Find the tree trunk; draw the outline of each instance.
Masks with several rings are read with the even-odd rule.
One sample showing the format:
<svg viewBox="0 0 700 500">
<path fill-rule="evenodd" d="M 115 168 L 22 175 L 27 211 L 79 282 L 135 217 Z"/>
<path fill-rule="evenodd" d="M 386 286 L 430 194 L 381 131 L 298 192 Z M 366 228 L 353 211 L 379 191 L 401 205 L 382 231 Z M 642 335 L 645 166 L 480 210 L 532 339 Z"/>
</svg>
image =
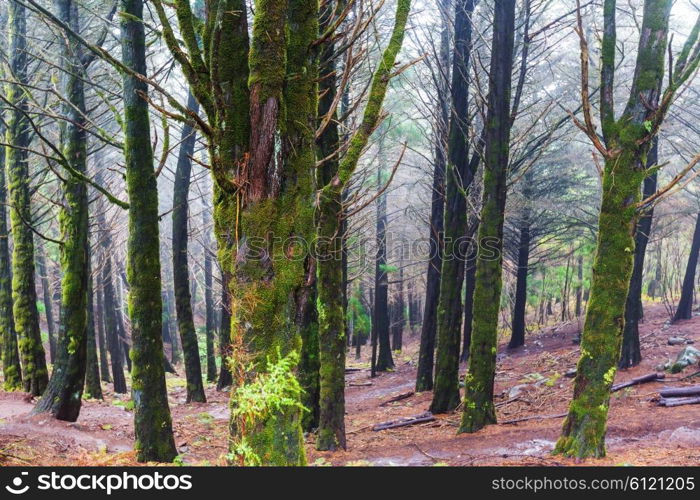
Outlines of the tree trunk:
<svg viewBox="0 0 700 500">
<path fill-rule="evenodd" d="M 5 147 L 0 147 L 0 346 L 2 346 L 2 361 L 4 382 L 3 387 L 7 392 L 22 389 L 22 376 L 18 348 L 17 335 L 14 322 L 12 296 L 12 278 L 10 264 L 9 235 L 7 220 L 7 186 L 5 180 Z M 5 136 L 4 122 L 0 119 L 0 138 Z M 0 76 L 3 71 L 0 67 Z"/>
<path fill-rule="evenodd" d="M 590 295 L 581 341 L 581 356 L 577 366 L 573 398 L 554 452 L 579 458 L 604 456 L 606 427 L 611 387 L 619 360 L 627 296 L 634 263 L 635 227 L 642 183 L 647 176 L 646 161 L 653 135 L 645 124 L 649 119 L 654 119 L 665 69 L 665 60 L 671 0 L 646 0 L 635 71 L 628 102 L 621 117 L 615 120 L 612 86 L 615 64 L 615 19 L 616 9 L 615 0 L 606 0 L 604 7 L 604 38 L 602 56 L 601 117 L 606 148 L 610 152 L 605 162 L 602 179 L 602 196 L 598 230 L 598 242 L 593 267 Z"/>
<path fill-rule="evenodd" d="M 8 7 L 9 68 L 16 82 L 7 84 L 5 97 L 12 107 L 8 112 L 6 142 L 11 145 L 6 151 L 7 184 L 9 188 L 9 201 L 13 243 L 12 266 L 13 309 L 15 328 L 19 341 L 19 349 L 22 361 L 24 391 L 40 397 L 49 382 L 44 350 L 41 339 L 35 282 L 33 231 L 29 226 L 32 220 L 28 150 L 31 142 L 29 123 L 25 114 L 28 110 L 28 101 L 23 85 L 28 83 L 28 53 L 26 49 L 26 8 L 13 1 Z"/>
<path fill-rule="evenodd" d="M 373 327 L 378 345 L 378 351 L 375 369 L 380 372 L 389 370 L 394 367 L 390 344 L 388 298 L 388 271 L 386 239 L 387 223 L 387 205 L 386 192 L 378 196 L 376 203 L 376 242 L 377 250 L 375 266 L 375 282 L 374 315 Z M 386 181 L 383 175 L 383 171 L 385 159 L 384 152 L 384 138 L 379 137 L 378 153 L 379 163 L 377 177 L 377 190 L 381 189 Z"/>
<path fill-rule="evenodd" d="M 468 361 L 471 343 L 473 312 L 473 305 L 476 271 L 475 259 L 476 257 L 476 248 L 473 243 L 469 257 L 465 266 L 465 279 L 466 283 L 465 288 L 464 318 L 463 323 L 463 335 L 462 352 L 460 357 L 460 361 L 465 363 Z M 471 240 L 472 235 L 469 236 Z"/>
<path fill-rule="evenodd" d="M 495 408 L 493 404 L 493 388 L 496 364 L 498 319 L 502 282 L 503 223 L 506 200 L 510 134 L 510 94 L 513 57 L 515 0 L 496 0 L 491 60 L 487 114 L 485 125 L 483 199 L 478 237 L 479 247 L 476 265 L 476 277 L 472 334 L 468 375 L 465 380 L 465 394 L 460 432 L 474 432 L 496 421 Z"/>
<path fill-rule="evenodd" d="M 192 127 L 186 124 L 182 128 L 181 144 L 175 176 L 174 187 L 172 219 L 173 273 L 178 329 L 183 349 L 187 386 L 186 402 L 206 402 L 202 378 L 198 341 L 193 317 L 192 298 L 190 287 L 188 256 L 188 219 L 189 205 L 188 200 L 191 177 L 192 158 L 196 139 L 196 134 Z M 188 96 L 187 107 L 197 113 L 198 105 L 191 92 Z"/>
<path fill-rule="evenodd" d="M 450 102 L 448 102 L 449 94 L 449 75 L 444 75 L 440 81 L 441 87 L 438 91 L 439 112 L 435 126 L 436 137 L 435 142 L 434 160 L 429 227 L 430 252 L 426 276 L 426 287 L 423 318 L 421 332 L 416 381 L 416 392 L 433 390 L 434 382 L 433 377 L 438 308 L 443 250 L 444 210 L 446 155 L 445 146 L 447 139 Z M 439 67 L 449 69 L 450 53 L 450 22 L 448 18 L 449 0 L 442 0 L 441 16 L 443 17 L 443 27 L 440 38 Z"/>
<path fill-rule="evenodd" d="M 525 329 L 526 331 L 525 317 L 527 302 L 527 284 L 529 269 L 530 235 L 530 221 L 529 206 L 526 206 L 521 221 L 518 255 L 515 301 L 513 310 L 512 329 L 511 337 L 508 348 L 516 348 L 524 345 L 525 341 Z M 523 182 L 529 182 L 527 173 Z M 525 203 L 530 202 L 525 195 L 526 199 Z"/>
<path fill-rule="evenodd" d="M 127 392 L 127 388 L 123 368 L 123 357 L 121 343 L 119 337 L 119 332 L 117 312 L 116 308 L 117 306 L 112 276 L 112 260 L 109 253 L 111 245 L 109 237 L 103 238 L 104 260 L 102 271 L 102 282 L 104 314 L 104 319 L 106 334 L 106 344 L 110 355 L 113 383 L 113 391 L 119 394 L 123 394 Z"/>
<path fill-rule="evenodd" d="M 697 217 L 690 252 L 688 259 L 682 287 L 680 299 L 675 313 L 673 319 L 674 322 L 681 320 L 692 318 L 692 309 L 695 292 L 695 278 L 698 259 L 700 251 L 700 212 Z"/>
<path fill-rule="evenodd" d="M 638 220 L 635 231 L 635 245 L 634 262 L 625 309 L 625 323 L 623 334 L 621 354 L 618 367 L 623 369 L 638 365 L 642 361 L 639 334 L 639 322 L 643 316 L 642 293 L 644 264 L 647 245 L 652 227 L 653 207 L 651 205 Z M 647 198 L 655 193 L 657 188 L 657 173 L 655 172 L 644 180 L 643 197 Z M 658 160 L 658 146 L 656 138 L 647 158 L 647 168 L 654 167 Z M 577 309 L 579 308 L 580 298 L 580 287 L 577 296 Z"/>
<path fill-rule="evenodd" d="M 137 460 L 171 462 L 177 454 L 174 441 L 163 366 L 161 281 L 158 216 L 158 196 L 150 138 L 148 104 L 144 98 L 148 91 L 146 84 L 133 76 L 123 74 L 126 184 L 130 202 L 129 217 L 129 235 L 127 250 L 130 314 L 132 330 L 132 398 L 134 402 L 134 425 L 136 441 Z M 145 51 L 145 38 L 143 18 L 143 2 L 139 0 L 121 0 L 122 11 L 121 28 L 122 60 L 126 66 L 143 75 L 147 74 Z"/>
<path fill-rule="evenodd" d="M 209 209 L 209 205 L 204 199 L 203 218 L 202 222 L 204 230 L 204 246 L 203 250 L 204 256 L 204 285 L 206 325 L 206 348 L 207 370 L 207 381 L 211 383 L 217 381 L 217 373 L 215 349 L 215 341 L 216 329 L 215 324 L 216 318 L 213 295 L 213 268 L 210 233 L 209 233 L 211 221 Z"/>
<path fill-rule="evenodd" d="M 232 385 L 232 375 L 229 366 L 229 359 L 231 355 L 231 335 L 231 316 L 229 286 L 229 275 L 226 271 L 222 270 L 221 309 L 219 333 L 219 343 L 220 369 L 217 384 L 217 390 L 220 391 Z"/>
<path fill-rule="evenodd" d="M 89 397 L 95 399 L 103 399 L 103 396 L 100 381 L 100 369 L 98 359 L 98 355 L 96 337 L 96 321 L 94 311 L 94 291 L 93 280 L 89 276 L 87 295 L 88 302 L 87 319 L 86 359 L 85 394 Z"/>
<path fill-rule="evenodd" d="M 51 413 L 56 419 L 76 422 L 80 411 L 86 371 L 88 315 L 88 298 L 89 268 L 89 214 L 87 184 L 70 173 L 64 181 L 64 195 L 66 207 L 62 209 L 60 222 L 63 245 L 61 246 L 62 294 L 59 336 L 56 348 L 57 355 L 47 389 L 35 407 L 33 413 Z M 66 70 L 62 77 L 62 94 L 68 98 L 70 104 L 65 105 L 63 112 L 67 117 L 62 136 L 64 154 L 73 169 L 81 175 L 87 175 L 87 162 L 86 113 L 83 77 L 84 69 L 81 61 L 82 47 L 77 41 L 68 39 L 60 45 Z M 77 6 L 73 5 L 72 0 L 55 0 L 59 18 L 76 32 L 80 30 Z"/>
<path fill-rule="evenodd" d="M 452 111 L 450 116 L 447 166 L 446 175 L 446 201 L 444 222 L 445 236 L 444 258 L 442 262 L 437 328 L 437 350 L 433 398 L 430 409 L 432 413 L 443 413 L 455 409 L 459 403 L 459 378 L 458 374 L 463 313 L 462 292 L 465 275 L 465 265 L 469 252 L 467 238 L 467 192 L 470 188 L 475 174 L 470 165 L 467 139 L 469 131 L 468 107 L 469 87 L 469 69 L 471 54 L 472 25 L 471 18 L 475 5 L 474 0 L 460 0 L 455 3 L 455 43 L 451 90 Z"/>
<path fill-rule="evenodd" d="M 102 284 L 101 274 L 98 273 L 96 276 L 99 286 L 93 289 L 96 296 L 96 314 L 94 318 L 96 325 L 96 330 L 99 352 L 100 377 L 103 382 L 111 383 L 111 379 L 109 369 L 109 362 L 107 358 L 107 346 L 105 334 L 104 312 Z"/>
<path fill-rule="evenodd" d="M 55 328 L 52 301 L 52 296 L 48 278 L 45 253 L 43 244 L 38 244 L 36 260 L 37 268 L 41 283 L 43 303 L 44 303 L 48 337 L 49 343 L 49 357 L 51 362 L 55 364 L 56 356 L 56 349 Z"/>
</svg>

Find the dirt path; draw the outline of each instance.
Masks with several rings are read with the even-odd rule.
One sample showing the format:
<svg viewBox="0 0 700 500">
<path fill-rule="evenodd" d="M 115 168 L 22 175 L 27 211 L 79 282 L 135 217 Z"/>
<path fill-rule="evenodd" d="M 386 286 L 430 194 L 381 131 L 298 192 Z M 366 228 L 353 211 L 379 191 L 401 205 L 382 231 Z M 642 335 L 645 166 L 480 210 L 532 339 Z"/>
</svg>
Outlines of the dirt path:
<svg viewBox="0 0 700 500">
<path fill-rule="evenodd" d="M 572 379 L 563 376 L 578 360 L 578 347 L 571 342 L 580 327 L 574 322 L 544 329 L 527 337 L 527 346 L 511 352 L 501 345 L 496 382 L 496 398 L 499 423 L 470 435 L 456 435 L 459 413 L 438 416 L 434 422 L 379 432 L 371 431 L 372 424 L 425 412 L 430 404 L 431 393 L 420 393 L 394 403 L 380 405 L 395 395 L 412 391 L 414 386 L 417 338 L 407 338 L 404 352 L 395 355 L 396 370 L 370 379 L 367 359 L 350 360 L 349 366 L 361 369 L 348 374 L 346 391 L 347 411 L 348 450 L 343 452 L 315 452 L 312 434 L 307 437 L 309 463 L 317 465 L 513 465 L 517 464 L 572 465 L 575 461 L 550 455 L 551 450 L 558 436 L 563 418 L 532 419 L 509 425 L 502 422 L 515 419 L 555 415 L 565 412 L 572 392 Z M 132 415 L 123 399 L 106 390 L 105 401 L 86 400 L 77 423 L 58 422 L 45 416 L 29 416 L 33 404 L 22 394 L 0 392 L 0 464 L 105 465 L 134 464 Z M 683 465 L 700 463 L 700 405 L 667 408 L 657 407 L 651 400 L 664 385 L 700 383 L 700 377 L 693 381 L 679 382 L 669 375 L 667 382 L 651 383 L 619 391 L 613 395 L 608 430 L 608 457 L 589 464 Z M 185 404 L 184 379 L 168 375 L 169 396 L 177 447 L 185 464 L 225 464 L 228 395 L 207 387 L 207 404 Z M 639 367 L 617 373 L 617 383 L 653 371 L 657 365 L 675 357 L 682 347 L 667 345 L 669 336 L 682 336 L 700 344 L 700 316 L 673 326 L 665 325 L 667 315 L 662 305 L 650 305 L 646 311 L 646 321 L 641 327 L 643 362 Z"/>
</svg>

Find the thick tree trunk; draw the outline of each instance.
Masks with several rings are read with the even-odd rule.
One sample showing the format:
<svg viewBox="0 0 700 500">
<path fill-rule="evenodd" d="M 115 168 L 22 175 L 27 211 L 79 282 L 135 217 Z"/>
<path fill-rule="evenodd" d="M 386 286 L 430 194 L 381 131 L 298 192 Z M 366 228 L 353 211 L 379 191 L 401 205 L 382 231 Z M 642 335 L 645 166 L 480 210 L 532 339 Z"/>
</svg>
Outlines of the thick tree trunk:
<svg viewBox="0 0 700 500">
<path fill-rule="evenodd" d="M 13 241 L 12 270 L 13 309 L 15 328 L 19 341 L 19 349 L 22 361 L 24 391 L 40 397 L 49 382 L 44 350 L 41 339 L 35 280 L 33 231 L 28 225 L 32 220 L 28 150 L 31 141 L 29 124 L 25 114 L 28 110 L 27 96 L 22 85 L 28 83 L 28 53 L 26 49 L 26 7 L 12 1 L 8 7 L 9 68 L 16 82 L 7 84 L 5 97 L 12 106 L 7 117 L 6 143 L 10 144 L 6 151 L 7 184 L 9 188 L 9 202 Z"/>
<path fill-rule="evenodd" d="M 513 59 L 515 0 L 496 0 L 490 73 L 487 115 L 485 125 L 483 199 L 478 237 L 479 249 L 477 258 L 472 335 L 468 373 L 465 380 L 465 394 L 460 432 L 474 432 L 496 421 L 495 408 L 493 404 L 493 388 L 496 363 L 498 319 L 502 282 L 503 225 L 506 200 L 510 134 L 510 94 Z"/>
<path fill-rule="evenodd" d="M 467 193 L 471 186 L 475 173 L 470 167 L 468 147 L 468 127 L 469 68 L 471 53 L 472 25 L 471 18 L 475 5 L 474 0 L 460 0 L 455 3 L 455 44 L 451 90 L 452 111 L 450 116 L 444 224 L 445 236 L 444 258 L 442 262 L 439 304 L 437 322 L 437 349 L 433 398 L 430 409 L 434 413 L 443 413 L 455 409 L 459 403 L 459 378 L 458 374 L 463 313 L 462 292 L 465 275 L 465 264 L 468 258 L 469 246 L 466 236 L 467 230 Z"/>
<path fill-rule="evenodd" d="M 682 286 L 681 294 L 677 308 L 673 318 L 673 322 L 692 318 L 692 310 L 695 293 L 695 280 L 698 257 L 700 253 L 700 212 L 697 217 L 690 251 L 688 259 Z"/>
<path fill-rule="evenodd" d="M 174 441 L 163 366 L 161 281 L 158 216 L 158 196 L 150 138 L 148 105 L 143 96 L 149 92 L 146 84 L 131 75 L 123 74 L 123 94 L 125 118 L 125 152 L 126 182 L 130 203 L 129 215 L 128 264 L 129 297 L 132 332 L 132 396 L 134 407 L 135 446 L 138 460 L 171 462 L 177 454 Z M 145 30 L 143 22 L 143 2 L 139 0 L 121 0 L 123 14 L 121 23 L 122 60 L 126 66 L 143 75 L 147 73 L 145 53 Z"/>
<path fill-rule="evenodd" d="M 64 182 L 64 194 L 66 206 L 63 210 L 60 220 L 63 245 L 61 246 L 62 296 L 59 333 L 53 370 L 48 386 L 41 399 L 34 408 L 33 413 L 50 413 L 59 420 L 76 421 L 80 411 L 86 371 L 88 315 L 89 251 L 89 216 L 87 184 L 73 175 L 68 175 Z M 70 104 L 64 106 L 64 114 L 68 117 L 62 135 L 64 156 L 74 170 L 84 176 L 87 172 L 86 112 L 83 77 L 84 69 L 81 62 L 82 46 L 76 41 L 61 43 L 64 63 L 66 70 L 62 78 L 62 94 L 68 98 Z M 77 8 L 71 0 L 55 0 L 58 17 L 75 31 L 79 31 L 80 27 Z"/>
<path fill-rule="evenodd" d="M 7 220 L 7 186 L 5 180 L 5 147 L 0 147 L 0 345 L 2 349 L 3 383 L 4 390 L 9 391 L 22 389 L 22 377 L 17 339 L 12 308 L 12 280 L 10 264 L 9 235 Z M 4 137 L 4 125 L 0 119 L 0 137 Z M 3 71 L 0 67 L 0 76 Z"/>
<path fill-rule="evenodd" d="M 476 275 L 476 265 L 475 261 L 476 255 L 476 248 L 473 247 L 465 266 L 465 279 L 466 283 L 465 288 L 464 318 L 463 322 L 462 351 L 460 357 L 460 362 L 466 363 L 468 361 L 471 343 L 473 312 L 473 304 Z"/>
<path fill-rule="evenodd" d="M 188 219 L 189 205 L 188 200 L 191 177 L 192 158 L 196 139 L 196 133 L 190 125 L 183 125 L 181 143 L 175 176 L 174 187 L 172 219 L 173 273 L 178 329 L 183 350 L 187 383 L 186 402 L 206 402 L 202 378 L 198 341 L 193 317 L 192 298 L 190 287 L 188 256 Z M 190 92 L 187 104 L 188 108 L 197 113 L 198 104 Z"/>
<path fill-rule="evenodd" d="M 647 208 L 637 223 L 635 231 L 635 244 L 634 263 L 625 310 L 625 322 L 620 359 L 618 364 L 619 368 L 628 368 L 638 365 L 642 359 L 640 346 L 639 331 L 639 322 L 643 316 L 642 293 L 644 264 L 647 246 L 652 226 L 653 206 Z M 657 188 L 657 173 L 655 172 L 644 180 L 643 197 L 647 198 L 655 193 Z M 647 167 L 654 167 L 658 160 L 658 148 L 656 138 L 647 158 Z M 577 292 L 577 316 L 580 308 L 580 287 Z"/>
<path fill-rule="evenodd" d="M 627 297 L 634 264 L 635 227 L 642 183 L 647 175 L 646 162 L 653 137 L 645 124 L 647 120 L 654 119 L 664 73 L 671 0 L 646 0 L 635 71 L 628 102 L 621 117 L 615 121 L 612 97 L 612 80 L 615 64 L 615 0 L 606 0 L 604 10 L 603 74 L 601 96 L 601 115 L 606 146 L 611 153 L 605 162 L 602 181 L 602 197 L 598 231 L 598 242 L 593 267 L 590 295 L 581 341 L 581 355 L 577 367 L 573 398 L 554 452 L 579 458 L 604 456 L 606 427 L 611 387 L 619 360 Z"/>
</svg>

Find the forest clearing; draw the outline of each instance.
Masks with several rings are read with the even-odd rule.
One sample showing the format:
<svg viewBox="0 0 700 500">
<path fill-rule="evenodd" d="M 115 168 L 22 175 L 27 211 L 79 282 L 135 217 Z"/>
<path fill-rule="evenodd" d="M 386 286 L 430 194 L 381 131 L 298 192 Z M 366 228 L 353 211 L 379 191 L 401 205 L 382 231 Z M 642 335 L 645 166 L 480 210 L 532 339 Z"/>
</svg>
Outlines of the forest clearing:
<svg viewBox="0 0 700 500">
<path fill-rule="evenodd" d="M 551 455 L 571 390 L 571 379 L 563 375 L 575 365 L 579 348 L 572 342 L 579 329 L 575 321 L 545 328 L 533 334 L 525 347 L 510 353 L 502 342 L 496 388 L 499 424 L 473 436 L 455 435 L 456 419 L 452 416 L 439 416 L 434 422 L 379 432 L 371 430 L 377 423 L 420 414 L 430 406 L 431 393 L 413 393 L 417 353 L 415 338 L 409 338 L 405 351 L 397 358 L 397 369 L 373 379 L 369 377 L 368 359 L 351 362 L 346 384 L 347 401 L 348 451 L 315 452 L 313 434 L 305 437 L 309 466 L 556 465 L 681 465 L 695 463 L 700 459 L 700 412 L 697 406 L 662 408 L 655 403 L 660 388 L 691 386 L 696 379 L 679 380 L 684 375 L 668 376 L 667 380 L 630 387 L 613 398 L 608 433 L 608 456 L 603 460 L 578 461 Z M 43 416 L 27 416 L 33 405 L 21 394 L 1 392 L 0 397 L 0 458 L 5 465 L 137 465 L 133 450 L 133 422 L 130 414 L 113 394 L 105 392 L 105 401 L 86 401 L 77 424 L 50 420 Z M 226 465 L 227 395 L 207 387 L 207 403 L 185 405 L 183 380 L 168 374 L 168 381 L 176 441 L 184 465 Z M 668 345 L 668 338 L 680 337 L 700 343 L 700 316 L 669 327 L 662 305 L 651 305 L 646 321 L 641 328 L 644 362 L 636 367 L 619 373 L 616 382 L 626 381 L 655 370 L 656 365 L 672 360 L 682 347 Z M 392 398 L 410 393 L 411 397 L 387 404 Z M 512 424 L 504 421 L 537 417 Z M 561 417 L 536 419 L 553 415 Z"/>
<path fill-rule="evenodd" d="M 220 466 L 224 467 L 427 466 L 558 466 L 697 466 L 700 462 L 700 127 L 700 7 L 689 0 L 33 0 L 3 0 L 0 11 L 0 466 Z M 668 476 L 675 490 L 694 490 L 694 476 Z M 173 471 L 173 489 L 189 490 L 193 484 Z M 5 488 L 17 495 L 24 478 L 16 475 Z M 142 467 L 138 479 L 157 481 Z"/>
</svg>

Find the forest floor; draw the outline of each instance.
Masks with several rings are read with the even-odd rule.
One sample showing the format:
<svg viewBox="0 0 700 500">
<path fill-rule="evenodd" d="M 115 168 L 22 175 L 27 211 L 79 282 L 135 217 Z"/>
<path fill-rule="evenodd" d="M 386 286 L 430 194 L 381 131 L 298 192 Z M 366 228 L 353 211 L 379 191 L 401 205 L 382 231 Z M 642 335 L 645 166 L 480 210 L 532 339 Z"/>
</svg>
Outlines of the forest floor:
<svg viewBox="0 0 700 500">
<path fill-rule="evenodd" d="M 573 465 L 579 462 L 588 465 L 697 465 L 700 461 L 700 405 L 658 407 L 653 400 L 661 387 L 700 384 L 700 377 L 683 381 L 678 379 L 698 369 L 692 366 L 679 375 L 666 375 L 666 380 L 638 385 L 613 393 L 607 437 L 608 457 L 598 460 L 577 461 L 551 455 L 572 393 L 572 379 L 563 375 L 576 365 L 580 348 L 572 342 L 580 327 L 578 320 L 544 328 L 527 336 L 527 346 L 509 351 L 504 338 L 499 350 L 495 392 L 499 423 L 472 434 L 456 434 L 460 413 L 438 415 L 432 422 L 375 432 L 372 425 L 426 412 L 432 398 L 429 392 L 415 394 L 387 404 L 388 399 L 414 391 L 418 339 L 408 336 L 403 352 L 394 354 L 395 370 L 370 379 L 366 351 L 360 360 L 350 359 L 346 390 L 348 451 L 316 452 L 312 435 L 307 437 L 308 462 L 312 465 Z M 127 397 L 105 391 L 105 401 L 86 400 L 77 423 L 60 422 L 43 415 L 28 415 L 34 404 L 24 393 L 0 393 L 0 465 L 134 465 L 133 440 L 133 417 Z M 225 463 L 228 408 L 226 394 L 207 386 L 208 403 L 185 404 L 184 378 L 168 375 L 169 396 L 180 463 L 196 465 L 217 465 Z M 668 315 L 662 304 L 647 305 L 645 322 L 640 325 L 643 361 L 639 367 L 617 372 L 616 384 L 654 371 L 659 365 L 675 358 L 683 345 L 668 346 L 669 337 L 682 337 L 700 344 L 700 317 L 668 326 Z"/>
</svg>

